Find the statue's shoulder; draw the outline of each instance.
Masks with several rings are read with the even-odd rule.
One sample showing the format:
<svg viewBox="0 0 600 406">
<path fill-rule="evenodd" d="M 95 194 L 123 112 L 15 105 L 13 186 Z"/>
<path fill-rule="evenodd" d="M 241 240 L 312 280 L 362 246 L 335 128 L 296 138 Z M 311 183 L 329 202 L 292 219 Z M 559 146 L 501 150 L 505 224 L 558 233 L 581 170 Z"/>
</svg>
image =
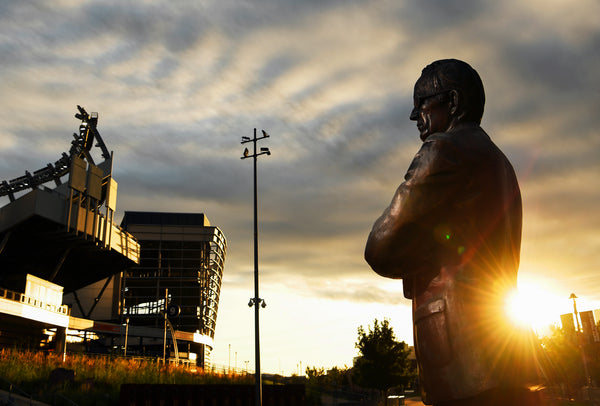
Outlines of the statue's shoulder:
<svg viewBox="0 0 600 406">
<path fill-rule="evenodd" d="M 438 151 L 444 151 L 448 153 L 454 152 L 460 154 L 466 153 L 471 154 L 475 150 L 483 153 L 495 149 L 495 145 L 487 133 L 479 125 L 469 125 L 446 132 L 441 132 L 433 134 L 424 141 L 423 146 L 426 149 Z"/>
<path fill-rule="evenodd" d="M 459 143 L 468 140 L 473 140 L 477 139 L 485 141 L 490 139 L 487 133 L 479 125 L 473 124 L 469 124 L 450 130 L 450 131 L 434 133 L 425 140 L 425 143 L 429 142 L 438 143 Z"/>
<path fill-rule="evenodd" d="M 486 166 L 491 162 L 498 160 L 499 156 L 497 148 L 488 135 L 480 126 L 473 125 L 460 128 L 445 132 L 434 133 L 425 140 L 417 156 L 419 164 L 438 170 L 471 171 L 475 168 Z"/>
<path fill-rule="evenodd" d="M 421 147 L 420 153 L 426 155 L 452 154 L 453 151 L 460 145 L 461 141 L 457 133 L 455 132 L 439 132 L 431 135 L 424 141 Z"/>
</svg>

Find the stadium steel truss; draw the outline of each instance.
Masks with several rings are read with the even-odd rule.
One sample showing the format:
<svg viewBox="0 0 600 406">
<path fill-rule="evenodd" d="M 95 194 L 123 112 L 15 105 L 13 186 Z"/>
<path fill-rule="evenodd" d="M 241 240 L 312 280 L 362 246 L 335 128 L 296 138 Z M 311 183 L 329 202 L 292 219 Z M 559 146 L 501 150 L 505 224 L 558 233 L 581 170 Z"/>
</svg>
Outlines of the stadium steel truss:
<svg viewBox="0 0 600 406">
<path fill-rule="evenodd" d="M 172 342 L 187 345 L 188 359 L 194 352 L 198 364 L 207 368 L 210 364 L 227 243 L 225 237 L 219 228 L 211 225 L 203 213 L 178 213 L 126 212 L 120 227 L 114 221 L 117 192 L 117 184 L 112 175 L 113 159 L 97 129 L 98 115 L 77 106 L 79 112 L 74 116 L 81 121 L 78 133 L 74 133 L 69 152 L 42 168 L 10 180 L 0 182 L 0 196 L 10 200 L 0 210 L 0 346 L 18 342 L 35 333 L 39 338 L 43 329 L 59 327 L 66 337 L 67 329 L 97 335 L 94 344 L 112 351 L 118 344 L 131 354 L 150 355 L 163 351 L 164 339 L 162 325 L 170 324 Z M 34 319 L 23 317 L 31 303 L 49 313 Z"/>
<path fill-rule="evenodd" d="M 75 158 L 85 159 L 93 165 L 94 161 L 90 153 L 91 148 L 95 140 L 97 141 L 96 146 L 100 148 L 102 152 L 102 157 L 107 161 L 112 161 L 112 157 L 105 145 L 96 127 L 98 120 L 98 114 L 93 112 L 90 116 L 81 106 L 77 106 L 79 113 L 74 116 L 81 120 L 79 130 L 79 134 L 73 133 L 74 141 L 73 139 L 69 154 L 63 152 L 61 158 L 57 160 L 54 164 L 50 163 L 46 166 L 31 173 L 27 170 L 24 175 L 9 181 L 4 180 L 0 185 L 0 196 L 9 196 L 11 202 L 15 201 L 15 193 L 29 189 L 34 189 L 46 183 L 54 181 L 57 187 L 62 184 L 61 178 L 68 174 Z"/>
<path fill-rule="evenodd" d="M 94 329 L 95 321 L 72 317 L 70 308 L 63 303 L 64 294 L 77 295 L 77 290 L 112 278 L 123 270 L 139 263 L 139 245 L 135 238 L 116 224 L 114 218 L 117 194 L 117 184 L 112 175 L 113 153 L 109 152 L 96 128 L 99 116 L 95 113 L 89 114 L 80 106 L 75 117 L 80 120 L 79 132 L 74 134 L 68 154 L 63 152 L 58 160 L 42 168 L 11 180 L 0 182 L 0 197 L 8 197 L 8 202 L 0 208 L 0 346 L 29 345 L 42 347 L 51 345 L 66 348 L 67 329 Z M 96 161 L 92 155 L 94 145 L 99 148 L 100 156 Z"/>
<path fill-rule="evenodd" d="M 139 245 L 134 237 L 114 223 L 114 215 L 117 193 L 117 184 L 112 175 L 113 154 L 108 151 L 96 127 L 98 120 L 97 113 L 88 114 L 83 107 L 77 106 L 79 111 L 75 117 L 81 121 L 78 133 L 74 133 L 69 154 L 65 153 L 55 162 L 33 172 L 26 171 L 25 175 L 0 183 L 0 196 L 7 196 L 11 202 L 0 208 L 0 286 L 9 287 L 22 280 L 24 274 L 30 274 L 64 287 L 64 292 L 70 292 L 113 275 L 123 269 L 139 262 Z M 100 158 L 97 164 L 92 156 L 92 149 L 94 145 L 100 149 Z M 54 182 L 54 188 L 46 186 L 49 182 Z"/>
</svg>

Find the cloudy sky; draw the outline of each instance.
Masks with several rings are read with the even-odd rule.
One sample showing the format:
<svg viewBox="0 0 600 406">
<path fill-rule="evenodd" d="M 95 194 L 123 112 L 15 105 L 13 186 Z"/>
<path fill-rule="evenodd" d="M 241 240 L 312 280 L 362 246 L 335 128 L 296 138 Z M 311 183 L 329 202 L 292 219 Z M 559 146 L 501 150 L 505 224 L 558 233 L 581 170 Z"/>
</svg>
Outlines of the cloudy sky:
<svg viewBox="0 0 600 406">
<path fill-rule="evenodd" d="M 119 184 L 118 217 L 126 210 L 202 212 L 225 233 L 229 243 L 213 359 L 217 364 L 254 368 L 253 311 L 246 306 L 253 293 L 252 160 L 241 160 L 241 138 L 263 128 L 272 136 L 259 145 L 269 147 L 273 155 L 259 158 L 259 199 L 261 294 L 269 306 L 261 311 L 262 365 L 265 372 L 293 373 L 308 366 L 351 365 L 358 326 L 388 317 L 398 337 L 412 344 L 409 302 L 402 297 L 402 283 L 376 276 L 362 259 L 363 247 L 372 223 L 386 207 L 420 143 L 414 123 L 408 120 L 412 102 L 412 87 L 424 66 L 437 59 L 452 57 L 468 61 L 482 76 L 488 97 L 482 125 L 511 160 L 520 180 L 524 204 L 524 224 L 520 278 L 564 298 L 574 291 L 584 301 L 600 301 L 600 133 L 600 22 L 600 4 L 596 0 L 472 1 L 347 0 L 333 1 L 266 0 L 262 1 L 149 1 L 98 0 L 0 1 L 0 179 L 11 179 L 55 161 L 69 148 L 72 133 L 77 130 L 76 104 L 99 113 L 99 130 L 109 149 L 115 151 L 114 175 Z"/>
</svg>

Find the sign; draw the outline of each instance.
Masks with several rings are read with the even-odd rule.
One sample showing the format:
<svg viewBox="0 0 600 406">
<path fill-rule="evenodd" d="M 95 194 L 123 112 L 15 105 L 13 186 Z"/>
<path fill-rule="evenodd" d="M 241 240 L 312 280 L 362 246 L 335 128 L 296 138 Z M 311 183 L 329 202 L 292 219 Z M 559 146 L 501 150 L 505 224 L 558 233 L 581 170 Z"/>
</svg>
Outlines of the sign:
<svg viewBox="0 0 600 406">
<path fill-rule="evenodd" d="M 580 315 L 583 331 L 585 337 L 588 342 L 600 342 L 600 335 L 596 326 L 594 319 L 593 312 L 591 311 L 584 311 L 579 313 Z"/>
<path fill-rule="evenodd" d="M 562 314 L 560 317 L 563 330 L 568 333 L 573 333 L 575 330 L 574 320 L 573 315 L 572 313 L 568 313 L 566 314 Z"/>
<path fill-rule="evenodd" d="M 120 325 L 115 324 L 105 323 L 94 321 L 93 330 L 107 332 L 120 333 Z"/>
<path fill-rule="evenodd" d="M 167 311 L 168 317 L 175 317 L 179 315 L 181 310 L 180 311 L 180 307 L 177 305 L 172 304 L 168 306 Z"/>
</svg>

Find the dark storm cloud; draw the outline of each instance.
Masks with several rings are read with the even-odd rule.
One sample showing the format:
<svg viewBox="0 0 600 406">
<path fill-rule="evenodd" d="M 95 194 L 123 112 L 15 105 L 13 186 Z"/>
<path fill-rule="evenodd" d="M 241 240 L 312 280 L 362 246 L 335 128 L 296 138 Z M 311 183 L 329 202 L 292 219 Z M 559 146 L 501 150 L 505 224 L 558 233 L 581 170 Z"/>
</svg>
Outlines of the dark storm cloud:
<svg viewBox="0 0 600 406">
<path fill-rule="evenodd" d="M 133 42 L 137 47 L 156 42 L 166 45 L 169 50 L 176 53 L 187 49 L 195 44 L 205 28 L 209 25 L 209 21 L 197 8 L 190 4 L 182 4 L 182 8 L 167 4 L 153 3 L 139 4 L 133 7 L 121 7 L 116 3 L 107 2 L 105 3 L 90 3 L 80 8 L 78 14 L 83 21 L 79 35 L 86 39 L 92 39 L 104 33 L 108 33 L 120 37 L 125 42 Z"/>
<path fill-rule="evenodd" d="M 381 168 L 381 161 L 385 159 L 387 155 L 399 154 L 402 149 L 413 147 L 416 136 L 413 124 L 407 120 L 411 106 L 404 96 L 394 95 L 382 101 L 380 108 L 375 111 L 350 112 L 348 120 L 339 132 L 341 136 L 333 142 L 326 145 L 326 154 L 336 158 L 336 164 L 333 169 L 340 175 L 344 173 L 352 175 Z M 321 124 L 320 132 L 325 132 L 329 120 L 334 120 L 337 112 L 333 111 L 331 118 L 324 117 Z"/>
<path fill-rule="evenodd" d="M 466 1 L 458 0 L 435 0 L 426 2 L 410 4 L 398 11 L 402 14 L 404 22 L 409 25 L 412 31 L 424 36 L 431 35 L 435 36 L 439 31 L 443 31 L 448 27 L 455 27 L 486 15 L 491 15 L 494 11 L 494 6 L 495 2 L 487 0 L 488 1 L 470 0 Z"/>
<path fill-rule="evenodd" d="M 596 90 L 600 84 L 596 73 L 600 67 L 600 58 L 595 50 L 599 41 L 597 35 L 583 41 L 575 46 L 562 38 L 554 36 L 538 38 L 534 41 L 507 44 L 503 50 L 499 50 L 502 57 L 506 61 L 505 66 L 506 70 L 512 73 L 512 83 L 527 83 L 527 91 L 520 94 L 521 97 L 508 106 L 509 110 L 503 113 L 513 120 L 525 120 L 531 117 L 541 117 L 570 110 L 578 105 L 600 100 L 600 96 Z M 580 121 L 564 123 L 569 126 L 589 123 L 591 111 L 583 106 L 580 113 L 584 115 Z M 509 63 L 516 60 L 519 63 Z"/>
<path fill-rule="evenodd" d="M 286 73 L 298 63 L 298 58 L 293 55 L 288 54 L 284 55 L 277 55 L 273 58 L 267 60 L 260 69 L 256 76 L 256 80 L 254 84 L 249 84 L 248 89 L 251 92 L 255 90 L 260 89 L 267 84 L 274 82 L 281 76 Z"/>
<path fill-rule="evenodd" d="M 377 286 L 366 286 L 363 284 L 351 286 L 353 285 L 344 284 L 343 286 L 318 287 L 315 292 L 318 296 L 338 301 L 346 301 L 356 303 L 379 303 L 393 305 L 401 304 L 403 300 L 399 292 L 389 292 Z"/>
<path fill-rule="evenodd" d="M 600 60 L 594 51 L 598 46 L 599 38 L 597 34 L 575 45 L 556 35 L 546 36 L 525 42 L 510 44 L 505 50 L 504 55 L 508 61 L 519 61 L 519 63 L 510 64 L 506 67 L 511 69 L 519 76 L 517 80 L 527 83 L 534 89 L 540 87 L 549 92 L 554 92 L 562 96 L 571 96 L 583 90 L 588 89 L 591 82 L 598 82 L 597 77 L 594 73 Z"/>
</svg>

